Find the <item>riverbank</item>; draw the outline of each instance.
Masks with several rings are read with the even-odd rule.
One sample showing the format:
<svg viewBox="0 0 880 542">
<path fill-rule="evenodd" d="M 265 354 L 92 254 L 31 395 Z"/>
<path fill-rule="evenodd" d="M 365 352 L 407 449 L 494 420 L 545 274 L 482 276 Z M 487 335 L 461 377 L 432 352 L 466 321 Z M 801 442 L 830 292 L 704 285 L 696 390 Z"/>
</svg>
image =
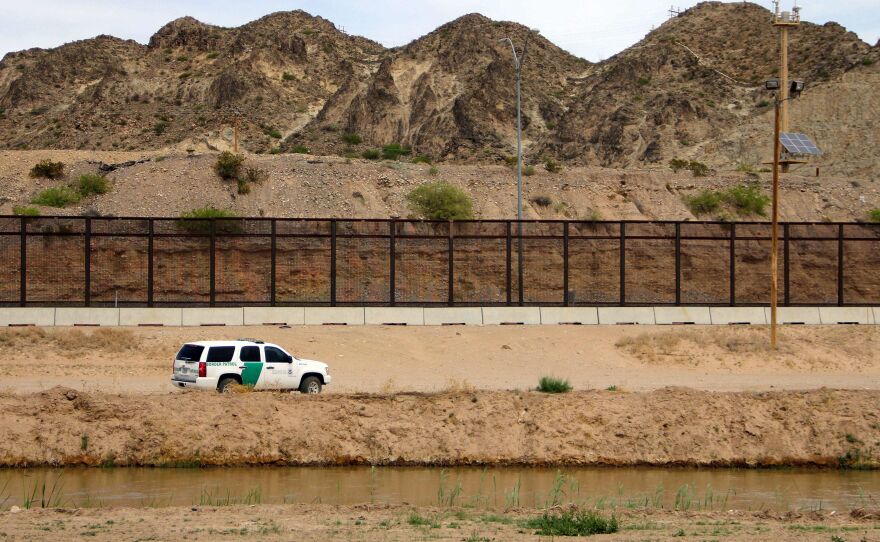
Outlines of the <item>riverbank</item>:
<svg viewBox="0 0 880 542">
<path fill-rule="evenodd" d="M 244 505 L 153 508 L 35 509 L 0 513 L 0 538 L 11 541 L 28 540 L 65 541 L 85 539 L 95 541 L 172 540 L 211 541 L 257 537 L 261 540 L 342 541 L 357 540 L 409 541 L 413 540 L 470 541 L 527 541 L 546 540 L 528 521 L 542 515 L 543 511 L 536 509 L 514 509 L 503 513 L 476 509 L 370 505 L 350 506 L 314 505 Z M 870 510 L 773 513 L 762 511 L 691 512 L 660 510 L 615 510 L 614 515 L 618 523 L 618 533 L 596 536 L 596 540 L 635 541 L 673 541 L 683 537 L 740 542 L 751 542 L 755 539 L 781 541 L 873 540 L 880 532 L 880 511 Z M 560 514 L 568 509 L 557 507 L 550 514 Z M 604 510 L 597 512 L 609 519 L 612 511 Z"/>
<path fill-rule="evenodd" d="M 0 393 L 0 466 L 344 465 L 377 465 L 690 466 L 803 466 L 869 468 L 880 467 L 880 392 L 835 390 L 722 393 L 670 387 L 651 392 L 581 391 L 553 396 L 536 392 L 459 390 L 441 393 L 331 394 L 319 396 L 258 392 L 224 395 L 200 392 L 130 395 L 94 393 L 59 387 L 33 394 Z"/>
</svg>

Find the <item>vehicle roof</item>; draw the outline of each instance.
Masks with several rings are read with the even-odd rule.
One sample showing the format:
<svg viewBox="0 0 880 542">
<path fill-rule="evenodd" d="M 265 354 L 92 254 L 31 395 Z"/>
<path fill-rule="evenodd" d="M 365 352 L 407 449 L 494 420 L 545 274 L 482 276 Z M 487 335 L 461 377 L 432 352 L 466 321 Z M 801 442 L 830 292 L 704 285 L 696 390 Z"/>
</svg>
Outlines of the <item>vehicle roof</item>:
<svg viewBox="0 0 880 542">
<path fill-rule="evenodd" d="M 249 345 L 258 345 L 280 347 L 273 343 L 269 343 L 257 342 L 253 340 L 245 340 L 239 339 L 237 340 L 217 340 L 195 341 L 184 343 L 191 345 L 197 345 L 206 347 L 217 346 L 226 346 Z"/>
</svg>

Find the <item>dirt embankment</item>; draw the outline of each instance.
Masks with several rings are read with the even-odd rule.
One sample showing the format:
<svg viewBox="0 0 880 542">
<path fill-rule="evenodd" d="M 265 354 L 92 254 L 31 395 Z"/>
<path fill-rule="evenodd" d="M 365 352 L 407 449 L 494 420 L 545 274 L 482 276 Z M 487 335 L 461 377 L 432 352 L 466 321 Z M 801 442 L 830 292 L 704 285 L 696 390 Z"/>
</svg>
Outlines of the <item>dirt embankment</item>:
<svg viewBox="0 0 880 542">
<path fill-rule="evenodd" d="M 549 539 L 526 525 L 527 520 L 540 516 L 543 511 L 524 509 L 500 513 L 483 510 L 372 505 L 348 506 L 314 505 L 301 505 L 146 508 L 101 508 L 76 510 L 42 509 L 0 514 L 0 535 L 5 540 L 69 541 L 78 539 L 100 541 L 138 540 L 177 541 L 182 539 L 198 541 L 241 540 L 246 537 L 262 540 L 328 541 L 381 540 L 389 542 L 408 542 L 413 540 L 464 541 L 536 541 Z M 686 535 L 697 540 L 721 540 L 733 542 L 752 542 L 756 540 L 791 541 L 875 540 L 880 511 L 855 510 L 848 514 L 820 512 L 773 514 L 766 512 L 689 512 L 617 510 L 615 514 L 621 530 L 614 535 L 597 537 L 619 541 L 675 541 Z M 610 512 L 600 512 L 606 518 Z"/>
<path fill-rule="evenodd" d="M 317 464 L 430 465 L 634 465 L 755 466 L 798 465 L 880 467 L 880 392 L 819 390 L 810 392 L 717 393 L 669 388 L 648 393 L 597 391 L 550 395 L 533 392 L 457 392 L 429 394 L 302 396 L 298 394 L 248 393 L 225 396 L 200 392 L 131 396 L 88 393 L 60 387 L 30 395 L 0 394 L 0 466 L 43 465 L 237 465 L 260 464 L 296 465 Z"/>
</svg>

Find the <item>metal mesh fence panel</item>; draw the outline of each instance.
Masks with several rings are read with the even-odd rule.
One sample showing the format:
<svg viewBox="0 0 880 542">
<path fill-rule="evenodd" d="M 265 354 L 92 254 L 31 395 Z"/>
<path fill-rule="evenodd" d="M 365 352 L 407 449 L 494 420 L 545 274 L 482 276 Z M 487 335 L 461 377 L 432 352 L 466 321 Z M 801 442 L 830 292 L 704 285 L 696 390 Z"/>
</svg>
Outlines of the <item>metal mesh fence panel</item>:
<svg viewBox="0 0 880 542">
<path fill-rule="evenodd" d="M 271 239 L 263 237 L 221 237 L 215 239 L 215 266 L 216 270 L 215 287 L 216 291 L 215 298 L 217 303 L 241 303 L 265 305 L 271 303 Z"/>
<path fill-rule="evenodd" d="M 330 302 L 331 269 L 331 241 L 329 237 L 278 237 L 276 241 L 276 303 L 281 304 L 322 304 Z"/>
<path fill-rule="evenodd" d="M 675 302 L 675 255 L 674 224 L 649 223 L 645 224 L 630 223 L 626 225 L 625 272 L 625 300 L 630 303 L 647 304 L 669 304 Z M 654 237 L 665 237 L 658 240 Z"/>
<path fill-rule="evenodd" d="M 63 235 L 36 235 L 27 237 L 27 296 L 28 302 L 40 303 L 83 304 L 85 300 L 84 241 L 82 235 L 67 234 Z"/>
<path fill-rule="evenodd" d="M 507 302 L 507 268 L 506 239 L 462 239 L 456 238 L 454 242 L 454 302 L 466 304 L 498 304 Z"/>
<path fill-rule="evenodd" d="M 844 259 L 843 274 L 843 302 L 853 304 L 880 304 L 880 247 L 880 227 L 864 225 L 844 225 L 843 230 L 844 235 L 843 254 Z"/>
<path fill-rule="evenodd" d="M 448 303 L 448 285 L 449 269 L 448 250 L 449 242 L 447 237 L 425 238 L 427 239 L 401 238 L 396 240 L 395 277 L 396 286 L 395 295 L 397 303 Z"/>
<path fill-rule="evenodd" d="M 337 286 L 336 299 L 338 303 L 388 303 L 390 295 L 390 272 L 389 239 L 385 238 L 349 237 L 351 238 L 337 238 L 336 255 Z"/>
<path fill-rule="evenodd" d="M 682 223 L 680 227 L 680 289 L 681 304 L 730 304 L 730 252 L 729 248 L 730 224 L 692 224 Z"/>
<path fill-rule="evenodd" d="M 143 304 L 148 302 L 148 239 L 140 237 L 102 236 L 91 238 L 90 277 L 90 289 L 91 301 L 96 304 L 110 305 L 121 304 Z"/>
<path fill-rule="evenodd" d="M 21 271 L 20 250 L 21 244 L 20 235 L 14 234 L 4 234 L 0 233 L 0 266 L 0 303 L 9 304 L 20 302 L 20 269 Z"/>
<path fill-rule="evenodd" d="M 153 260 L 154 292 L 153 298 L 156 303 L 205 304 L 210 302 L 210 239 L 206 237 L 156 237 L 153 242 Z"/>
<path fill-rule="evenodd" d="M 771 246 L 771 228 L 769 224 L 738 224 L 736 228 L 735 251 L 735 304 L 769 304 L 771 274 L 769 269 Z M 784 259 L 782 253 L 782 241 L 778 244 L 780 250 L 777 267 L 778 279 L 777 302 L 781 304 L 784 300 Z M 780 227 L 780 237 L 782 232 Z"/>
</svg>

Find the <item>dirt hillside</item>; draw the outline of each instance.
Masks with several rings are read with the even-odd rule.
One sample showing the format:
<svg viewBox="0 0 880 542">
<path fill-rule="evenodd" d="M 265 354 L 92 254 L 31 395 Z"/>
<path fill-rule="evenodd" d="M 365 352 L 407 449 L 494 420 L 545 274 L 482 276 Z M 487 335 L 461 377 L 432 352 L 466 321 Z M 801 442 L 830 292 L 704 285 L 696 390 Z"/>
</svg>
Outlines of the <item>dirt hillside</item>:
<svg viewBox="0 0 880 542">
<path fill-rule="evenodd" d="M 222 465 L 323 465 L 346 464 L 397 465 L 627 465 L 754 466 L 795 465 L 880 467 L 880 416 L 876 408 L 880 395 L 875 391 L 833 391 L 742 393 L 717 393 L 671 388 L 645 393 L 594 391 L 551 395 L 534 392 L 455 392 L 438 394 L 342 395 L 313 396 L 254 392 L 227 395 L 199 392 L 131 396 L 91 393 L 60 387 L 33 394 L 0 394 L 0 408 L 5 413 L 0 428 L 0 466 L 43 466 L 84 465 L 155 466 L 181 464 Z"/>
<path fill-rule="evenodd" d="M 508 219 L 516 216 L 516 171 L 503 165 L 431 165 L 303 155 L 249 155 L 244 165 L 265 170 L 266 181 L 251 185 L 249 195 L 238 194 L 235 182 L 222 181 L 213 170 L 217 154 L 145 152 L 60 151 L 0 151 L 0 214 L 12 214 L 14 207 L 27 205 L 41 190 L 73 184 L 80 174 L 99 172 L 100 165 L 132 162 L 106 174 L 110 191 L 104 195 L 90 196 L 64 208 L 38 207 L 43 215 L 56 214 L 134 216 L 173 216 L 209 205 L 243 216 L 375 218 L 418 216 L 406 200 L 406 195 L 422 183 L 443 180 L 461 188 L 473 199 L 475 218 Z M 686 220 L 696 218 L 682 198 L 707 190 L 722 191 L 741 184 L 757 183 L 765 196 L 770 191 L 770 174 L 728 171 L 696 179 L 689 171 L 655 170 L 619 170 L 590 167 L 568 167 L 554 174 L 541 168 L 533 175 L 524 178 L 524 208 L 525 218 L 601 220 L 630 219 Z M 864 220 L 871 209 L 880 207 L 880 179 L 860 179 L 824 176 L 817 178 L 804 169 L 782 177 L 781 216 L 783 220 L 832 221 Z M 65 162 L 65 178 L 54 180 L 30 178 L 28 172 L 38 161 L 47 159 Z M 767 220 L 766 215 L 739 215 L 735 209 L 723 208 L 697 218 L 732 220 Z"/>
</svg>

